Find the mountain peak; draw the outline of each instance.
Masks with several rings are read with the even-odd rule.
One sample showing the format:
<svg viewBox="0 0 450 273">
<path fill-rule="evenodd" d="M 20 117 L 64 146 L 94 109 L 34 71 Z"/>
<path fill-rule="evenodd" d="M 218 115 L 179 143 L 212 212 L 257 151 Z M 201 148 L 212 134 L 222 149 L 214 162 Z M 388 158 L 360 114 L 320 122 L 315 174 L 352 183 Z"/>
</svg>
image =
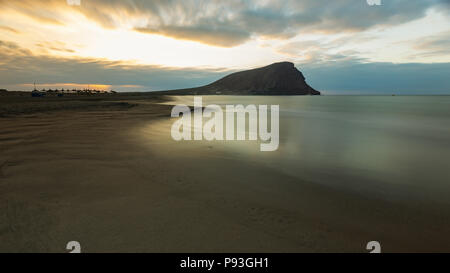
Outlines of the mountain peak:
<svg viewBox="0 0 450 273">
<path fill-rule="evenodd" d="M 294 63 L 290 62 L 278 62 L 271 64 L 266 67 L 275 66 L 273 67 L 277 66 L 281 66 L 292 67 L 290 68 L 295 67 Z"/>
</svg>

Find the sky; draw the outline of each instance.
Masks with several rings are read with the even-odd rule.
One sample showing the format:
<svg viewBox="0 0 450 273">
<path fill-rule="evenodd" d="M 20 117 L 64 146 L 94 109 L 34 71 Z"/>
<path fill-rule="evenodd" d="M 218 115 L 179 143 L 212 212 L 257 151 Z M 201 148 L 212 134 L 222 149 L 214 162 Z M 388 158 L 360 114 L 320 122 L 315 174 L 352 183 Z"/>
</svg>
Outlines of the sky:
<svg viewBox="0 0 450 273">
<path fill-rule="evenodd" d="M 367 0 L 285 0 L 226 1 L 210 0 L 80 0 L 78 5 L 77 0 L 0 0 L 0 88 L 11 90 L 32 90 L 35 81 L 39 89 L 52 89 L 92 88 L 121 91 L 150 91 L 194 87 L 210 83 L 232 72 L 259 67 L 282 61 L 291 61 L 305 74 L 308 84 L 326 94 L 382 94 L 386 93 L 437 94 L 450 94 L 450 80 L 448 76 L 450 69 L 450 0 L 381 0 L 381 5 L 369 5 Z"/>
</svg>

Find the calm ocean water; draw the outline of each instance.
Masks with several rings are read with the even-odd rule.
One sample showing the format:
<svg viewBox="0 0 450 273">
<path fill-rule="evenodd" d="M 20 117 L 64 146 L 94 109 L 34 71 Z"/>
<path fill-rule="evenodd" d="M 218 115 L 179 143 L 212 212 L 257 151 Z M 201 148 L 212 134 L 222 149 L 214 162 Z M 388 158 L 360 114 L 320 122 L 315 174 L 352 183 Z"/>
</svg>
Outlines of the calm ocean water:
<svg viewBox="0 0 450 273">
<path fill-rule="evenodd" d="M 449 197 L 450 189 L 450 96 L 310 96 L 278 97 L 252 96 L 203 96 L 203 105 L 216 104 L 222 105 L 233 104 L 280 105 L 280 146 L 276 152 L 260 152 L 257 143 L 237 142 L 204 141 L 194 144 L 186 142 L 176 144 L 195 149 L 196 145 L 207 145 L 221 152 L 223 156 L 252 162 L 300 179 L 344 190 L 349 190 L 364 194 L 368 193 L 393 200 L 406 198 L 431 199 L 436 202 L 450 203 Z M 176 103 L 193 104 L 193 96 L 174 97 Z M 165 134 L 170 138 L 169 127 L 171 123 L 167 123 Z"/>
</svg>

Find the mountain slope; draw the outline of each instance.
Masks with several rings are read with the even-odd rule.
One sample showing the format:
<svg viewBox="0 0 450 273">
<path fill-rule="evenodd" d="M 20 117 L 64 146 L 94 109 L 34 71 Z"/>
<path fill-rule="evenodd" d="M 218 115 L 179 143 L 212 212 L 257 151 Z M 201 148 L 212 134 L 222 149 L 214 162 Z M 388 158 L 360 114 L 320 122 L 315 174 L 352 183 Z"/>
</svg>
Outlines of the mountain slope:
<svg viewBox="0 0 450 273">
<path fill-rule="evenodd" d="M 176 95 L 261 95 L 320 95 L 320 92 L 316 91 L 305 82 L 305 78 L 301 72 L 295 68 L 294 64 L 289 62 L 281 62 L 272 64 L 264 67 L 235 73 L 229 75 L 215 82 L 208 85 L 196 88 L 167 91 L 165 93 Z"/>
</svg>

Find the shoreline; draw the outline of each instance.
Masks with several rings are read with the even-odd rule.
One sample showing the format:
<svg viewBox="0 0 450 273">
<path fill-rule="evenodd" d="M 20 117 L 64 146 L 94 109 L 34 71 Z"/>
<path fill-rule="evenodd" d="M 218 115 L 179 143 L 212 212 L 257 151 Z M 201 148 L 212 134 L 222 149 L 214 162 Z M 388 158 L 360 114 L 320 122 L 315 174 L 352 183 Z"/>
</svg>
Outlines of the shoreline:
<svg viewBox="0 0 450 273">
<path fill-rule="evenodd" d="M 383 252 L 447 252 L 450 241 L 445 234 L 450 224 L 449 210 L 411 203 L 397 203 L 335 189 L 268 168 L 256 161 L 249 161 L 211 146 L 175 145 L 161 126 L 167 123 L 171 107 L 152 100 L 131 98 L 121 100 L 135 106 L 122 108 L 116 106 L 79 108 L 69 110 L 0 117 L 0 144 L 2 151 L 0 158 L 0 240 L 0 252 L 64 252 L 67 242 L 75 240 L 80 242 L 84 252 L 337 252 L 366 252 L 365 244 L 376 239 L 382 242 Z"/>
</svg>

